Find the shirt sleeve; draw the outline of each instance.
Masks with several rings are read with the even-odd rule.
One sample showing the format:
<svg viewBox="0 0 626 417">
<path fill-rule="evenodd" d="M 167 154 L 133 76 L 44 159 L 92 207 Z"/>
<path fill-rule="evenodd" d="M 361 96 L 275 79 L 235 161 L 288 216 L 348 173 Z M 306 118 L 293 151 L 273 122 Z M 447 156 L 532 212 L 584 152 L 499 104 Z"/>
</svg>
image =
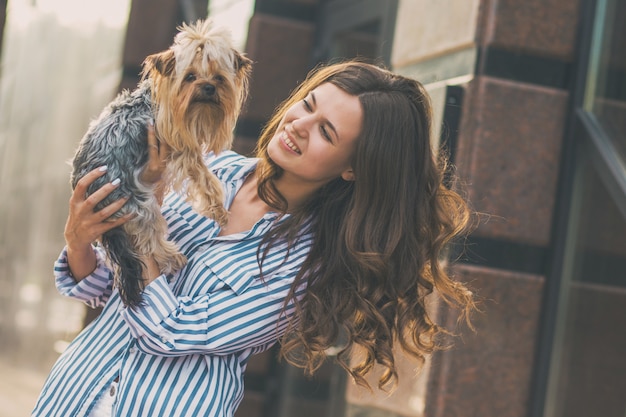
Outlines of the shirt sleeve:
<svg viewBox="0 0 626 417">
<path fill-rule="evenodd" d="M 61 294 L 81 301 L 93 308 L 103 306 L 111 295 L 113 288 L 113 275 L 110 269 L 106 264 L 106 256 L 103 248 L 94 246 L 93 248 L 96 255 L 97 264 L 95 270 L 89 275 L 77 282 L 71 273 L 67 258 L 67 246 L 63 249 L 54 265 L 55 284 L 57 289 Z"/>
<path fill-rule="evenodd" d="M 179 356 L 197 353 L 202 354 L 227 355 L 246 349 L 272 345 L 284 333 L 293 310 L 292 305 L 284 310 L 283 305 L 292 279 L 274 280 L 269 286 L 260 282 L 239 294 L 226 287 L 214 293 L 193 297 L 176 297 L 170 288 L 164 274 L 147 286 L 143 293 L 143 304 L 134 308 L 123 308 L 120 313 L 129 326 L 132 336 L 136 338 L 139 349 L 150 354 L 164 356 Z"/>
</svg>

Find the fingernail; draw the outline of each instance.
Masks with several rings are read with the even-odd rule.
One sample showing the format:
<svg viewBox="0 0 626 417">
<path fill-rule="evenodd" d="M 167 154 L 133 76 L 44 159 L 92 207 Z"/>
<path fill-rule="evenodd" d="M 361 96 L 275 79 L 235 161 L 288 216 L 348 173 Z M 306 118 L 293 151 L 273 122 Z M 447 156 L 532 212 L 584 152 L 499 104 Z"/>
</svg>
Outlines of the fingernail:
<svg viewBox="0 0 626 417">
<path fill-rule="evenodd" d="M 108 168 L 105 164 L 103 167 L 102 165 L 99 169 L 100 172 L 104 172 L 107 171 Z"/>
<path fill-rule="evenodd" d="M 154 120 L 150 119 L 149 120 L 149 124 L 150 126 L 154 126 Z"/>
<path fill-rule="evenodd" d="M 118 178 L 117 178 L 110 183 L 115 186 L 116 186 L 120 184 L 121 180 Z"/>
</svg>

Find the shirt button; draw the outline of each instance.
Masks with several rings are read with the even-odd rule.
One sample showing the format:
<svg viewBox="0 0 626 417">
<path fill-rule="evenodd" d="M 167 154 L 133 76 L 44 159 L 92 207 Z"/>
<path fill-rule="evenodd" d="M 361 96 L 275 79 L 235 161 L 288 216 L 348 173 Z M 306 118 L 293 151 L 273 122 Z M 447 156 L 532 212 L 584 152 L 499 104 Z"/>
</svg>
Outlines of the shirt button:
<svg viewBox="0 0 626 417">
<path fill-rule="evenodd" d="M 135 353 L 135 349 L 134 348 L 130 348 L 129 351 L 130 354 L 134 354 Z"/>
<path fill-rule="evenodd" d="M 111 386 L 109 393 L 111 397 L 115 396 L 115 392 L 116 392 L 115 386 Z"/>
<path fill-rule="evenodd" d="M 167 343 L 168 341 L 168 340 L 164 335 L 162 338 L 161 336 L 161 340 L 163 343 Z"/>
</svg>

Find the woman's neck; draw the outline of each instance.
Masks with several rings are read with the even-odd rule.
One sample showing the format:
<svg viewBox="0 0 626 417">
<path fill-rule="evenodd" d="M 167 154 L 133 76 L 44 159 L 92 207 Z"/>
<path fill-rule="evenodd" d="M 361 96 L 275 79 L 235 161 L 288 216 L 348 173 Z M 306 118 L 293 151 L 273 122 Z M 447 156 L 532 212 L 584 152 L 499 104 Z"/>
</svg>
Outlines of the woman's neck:
<svg viewBox="0 0 626 417">
<path fill-rule="evenodd" d="M 320 186 L 316 184 L 304 182 L 292 176 L 283 174 L 282 176 L 274 181 L 276 188 L 288 203 L 288 207 L 287 211 L 289 212 L 299 207 L 307 201 Z"/>
<path fill-rule="evenodd" d="M 247 177 L 231 203 L 228 212 L 228 222 L 222 226 L 219 234 L 223 236 L 250 230 L 254 224 L 260 220 L 265 214 L 274 210 L 258 197 L 256 176 L 253 173 Z"/>
</svg>

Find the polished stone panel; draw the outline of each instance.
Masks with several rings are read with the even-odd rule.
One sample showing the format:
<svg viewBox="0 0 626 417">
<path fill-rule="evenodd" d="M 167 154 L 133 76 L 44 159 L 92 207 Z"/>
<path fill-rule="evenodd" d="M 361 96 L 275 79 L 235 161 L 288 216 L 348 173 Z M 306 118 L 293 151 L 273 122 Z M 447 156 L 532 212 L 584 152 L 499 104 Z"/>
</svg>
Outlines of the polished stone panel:
<svg viewBox="0 0 626 417">
<path fill-rule="evenodd" d="M 512 50 L 517 50 L 532 54 L 556 57 L 566 60 L 571 61 L 575 53 L 576 31 L 578 26 L 579 10 L 579 2 L 570 0 L 527 0 L 523 1 L 515 0 L 487 0 L 482 3 L 479 43 L 483 46 L 490 45 Z"/>
<path fill-rule="evenodd" d="M 466 183 L 467 192 L 475 210 L 485 214 L 475 234 L 479 236 L 545 247 L 550 239 L 568 94 L 562 90 L 486 77 L 478 77 L 467 85 L 467 93 L 463 104 L 462 117 L 456 161 L 462 182 Z"/>
<path fill-rule="evenodd" d="M 456 276 L 476 291 L 479 298 L 481 311 L 473 316 L 474 332 L 461 325 L 456 332 L 460 336 L 449 340 L 454 344 L 449 350 L 441 351 L 433 355 L 427 392 L 425 415 L 431 417 L 475 416 L 486 417 L 522 417 L 527 416 L 532 374 L 544 283 L 544 278 L 540 276 L 458 264 L 454 269 Z M 457 325 L 458 314 L 443 305 L 441 320 L 446 327 L 453 328 Z"/>
<path fill-rule="evenodd" d="M 256 13 L 251 19 L 246 52 L 253 62 L 252 80 L 250 84 L 250 99 L 242 115 L 244 119 L 267 121 L 275 108 L 304 78 L 309 69 L 309 58 L 312 53 L 314 30 L 313 25 L 305 22 Z"/>
</svg>

